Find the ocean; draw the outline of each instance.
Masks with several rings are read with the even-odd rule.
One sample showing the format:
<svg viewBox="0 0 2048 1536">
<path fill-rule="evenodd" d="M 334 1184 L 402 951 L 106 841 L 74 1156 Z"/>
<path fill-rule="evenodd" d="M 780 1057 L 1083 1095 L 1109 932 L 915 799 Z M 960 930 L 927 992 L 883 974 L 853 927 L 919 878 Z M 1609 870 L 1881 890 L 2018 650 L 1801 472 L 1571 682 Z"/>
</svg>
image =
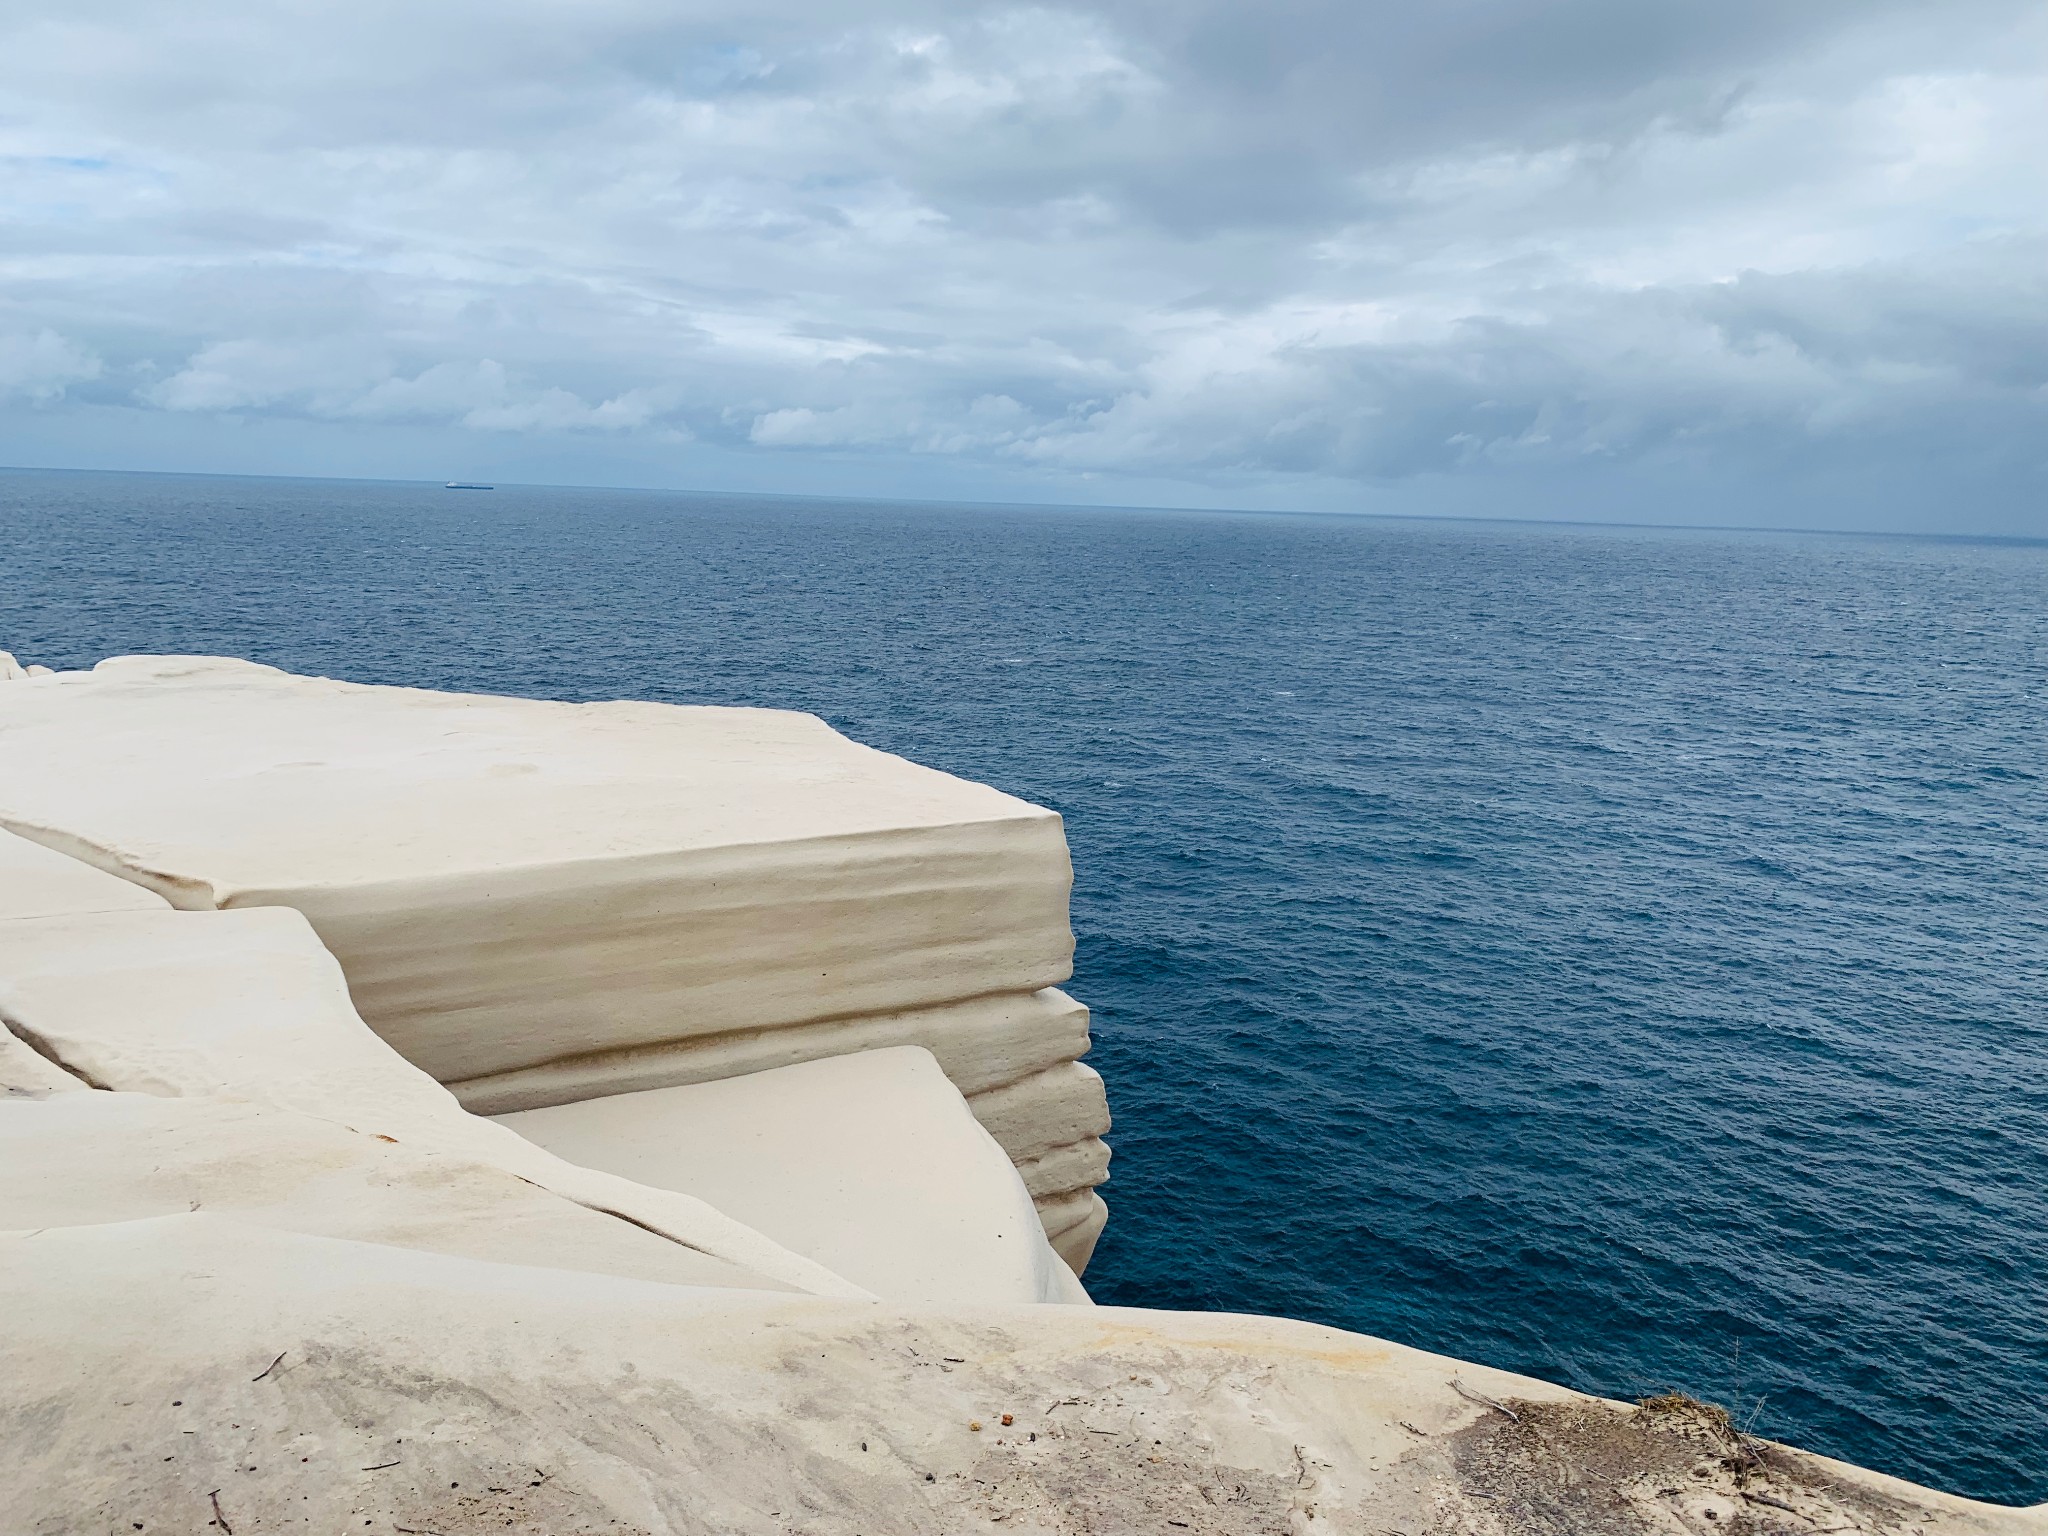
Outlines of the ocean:
<svg viewBox="0 0 2048 1536">
<path fill-rule="evenodd" d="M 58 668 L 129 652 L 221 652 L 348 679 L 557 697 L 767 705 L 812 710 L 855 738 L 1058 808 L 1074 848 L 1077 973 L 1116 1118 L 1110 1224 L 1087 1280 L 1102 1302 L 1289 1313 L 1627 1398 L 1676 1387 L 1724 1403 L 1759 1432 L 1954 1491 L 2015 1503 L 2048 1498 L 2048 544 L 1215 513 L 885 504 L 717 495 L 16 472 L 0 474 L 0 646 Z"/>
</svg>

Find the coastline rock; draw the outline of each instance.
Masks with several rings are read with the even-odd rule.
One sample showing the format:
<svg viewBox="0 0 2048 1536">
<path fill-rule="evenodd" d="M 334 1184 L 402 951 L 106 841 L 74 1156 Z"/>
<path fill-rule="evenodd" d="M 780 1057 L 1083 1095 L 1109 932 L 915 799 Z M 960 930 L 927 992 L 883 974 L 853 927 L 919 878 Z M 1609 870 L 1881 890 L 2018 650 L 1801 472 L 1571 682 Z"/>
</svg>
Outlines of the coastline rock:
<svg viewBox="0 0 2048 1536">
<path fill-rule="evenodd" d="M 147 1093 L 47 1090 L 39 1095 L 0 1094 L 0 1161 L 9 1176 L 0 1186 L 0 1230 L 50 1230 L 203 1212 L 254 1226 L 479 1259 L 686 1285 L 790 1293 L 796 1288 L 573 1202 L 489 1163 L 428 1151 L 298 1112 L 217 1097 L 169 1098 Z M 4 1050 L 0 1050 L 0 1088 L 14 1087 Z"/>
<path fill-rule="evenodd" d="M 98 912 L 167 910 L 169 904 L 149 890 L 23 838 L 0 830 L 0 920 Z"/>
<path fill-rule="evenodd" d="M 696 1197 L 889 1301 L 942 1304 L 1089 1300 L 1077 1280 L 1049 1247 L 1019 1174 L 927 1050 L 897 1047 L 813 1061 L 699 1085 L 659 1089 L 498 1116 L 497 1122 L 569 1161 Z"/>
<path fill-rule="evenodd" d="M 513 1101 L 493 1124 L 374 1034 L 305 914 L 177 872 L 191 848 L 127 833 L 166 809 L 225 826 L 245 743 L 186 738 L 185 800 L 154 801 L 139 771 L 150 743 L 96 704 L 87 733 L 121 769 L 94 782 L 113 810 L 100 820 L 20 747 L 78 737 L 78 716 L 37 738 L 13 703 L 56 695 L 98 674 L 62 674 L 0 688 L 0 804 L 52 807 L 93 834 L 36 823 L 31 844 L 0 835 L 0 1470 L 8 1533 L 366 1530 L 412 1536 L 946 1535 L 985 1527 L 1055 1536 L 1126 1532 L 1389 1536 L 2048 1536 L 2048 1506 L 2012 1511 L 1952 1497 L 1741 1435 L 1722 1411 L 1676 1396 L 1627 1407 L 1377 1340 L 1274 1319 L 1041 1304 L 1086 1299 L 1046 1242 L 1079 1268 L 1102 1222 L 1101 1080 L 1073 1059 L 1086 1044 L 1086 1012 L 1048 984 L 837 1018 L 750 1025 L 568 1054 L 467 1080 L 470 1102 Z M 385 913 L 471 904 L 455 927 L 479 952 L 420 935 L 449 973 L 441 994 L 416 979 L 422 1034 L 455 1027 L 487 995 L 498 942 L 547 940 L 526 886 L 474 871 L 414 890 Z M 598 964 L 604 903 L 601 880 L 565 954 Z M 425 800 L 449 809 L 476 777 L 459 763 Z M 378 781 L 404 801 L 438 749 Z M 496 890 L 514 892 L 498 941 L 484 938 Z M 646 931 L 617 951 L 627 966 L 650 964 Z M 385 858 L 442 858 L 432 839 Z"/>
<path fill-rule="evenodd" d="M 978 1095 L 1005 1058 L 1048 1072 L 1086 1048 L 1085 1013 L 1053 989 L 1071 972 L 1070 867 L 1059 817 L 1015 798 L 856 744 L 809 715 L 617 702 L 581 705 L 348 684 L 217 657 L 127 657 L 0 691 L 9 752 L 0 758 L 0 826 L 134 883 L 187 910 L 288 906 L 303 913 L 341 964 L 362 1017 L 404 1056 L 481 1107 L 536 1108 L 540 1096 L 621 1092 L 771 1065 L 876 1046 L 924 1044 L 947 1066 L 988 1060 L 955 1082 Z M 1100 1123 L 1098 1084 L 1069 1073 L 1039 1100 L 1060 1123 Z M 1057 1165 L 1106 1178 L 1106 1152 Z"/>
<path fill-rule="evenodd" d="M 433 1154 L 489 1164 L 591 1209 L 638 1225 L 684 1246 L 799 1289 L 829 1295 L 866 1296 L 868 1292 L 687 1195 L 647 1187 L 560 1160 L 501 1126 L 468 1114 L 442 1088 L 380 1041 L 355 1014 L 339 969 L 299 913 L 279 907 L 226 912 L 118 912 L 0 922 L 0 1019 L 11 1036 L 93 1089 L 177 1097 L 238 1099 L 310 1116 Z"/>
<path fill-rule="evenodd" d="M 203 1213 L 0 1238 L 0 1463 L 9 1467 L 9 1528 L 26 1536 L 67 1536 L 82 1530 L 391 1531 L 449 1536 L 712 1536 L 944 1536 L 987 1528 L 1070 1536 L 1156 1531 L 1214 1536 L 1402 1532 L 1409 1536 L 1761 1536 L 1821 1530 L 1903 1536 L 2041 1536 L 2043 1512 L 1998 1510 L 1718 1432 L 1710 1416 L 1608 1405 L 1558 1388 L 1314 1325 L 1245 1317 L 1052 1307 L 921 1309 L 677 1286 L 508 1265 L 247 1226 Z"/>
</svg>

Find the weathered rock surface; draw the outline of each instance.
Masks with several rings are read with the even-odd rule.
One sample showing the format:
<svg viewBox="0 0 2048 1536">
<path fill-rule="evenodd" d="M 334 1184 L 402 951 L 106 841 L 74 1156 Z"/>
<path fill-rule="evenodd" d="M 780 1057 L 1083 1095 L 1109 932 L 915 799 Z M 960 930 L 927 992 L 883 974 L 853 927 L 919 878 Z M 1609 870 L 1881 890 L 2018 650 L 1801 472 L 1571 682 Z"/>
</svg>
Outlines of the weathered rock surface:
<svg viewBox="0 0 2048 1536">
<path fill-rule="evenodd" d="M 255 1226 L 482 1259 L 689 1285 L 790 1292 L 795 1288 L 571 1201 L 490 1163 L 427 1150 L 301 1113 L 232 1099 L 86 1090 L 75 1078 L 52 1084 L 18 1072 L 6 1039 L 0 1052 L 0 1230 L 43 1231 L 203 1211 Z"/>
<path fill-rule="evenodd" d="M 974 1096 L 1038 1073 L 1046 1122 L 1073 1126 L 1082 1154 L 1040 1165 L 1034 1189 L 1055 1224 L 1107 1174 L 1099 1080 L 1055 1070 L 1086 1048 L 1086 1012 L 1054 989 L 1071 971 L 1070 866 L 1058 816 L 1009 796 L 850 742 L 813 717 L 776 711 L 619 703 L 576 705 L 346 684 L 220 658 L 130 657 L 0 687 L 0 825 L 192 909 L 288 906 L 303 913 L 342 965 L 362 1017 L 400 1052 L 480 1109 L 507 1110 L 676 1084 L 877 1046 L 926 1045 Z M 1057 1170 L 1089 1182 L 1043 1189 Z"/>
<path fill-rule="evenodd" d="M 174 1097 L 238 1099 L 309 1116 L 441 1157 L 488 1164 L 591 1209 L 622 1218 L 732 1266 L 805 1291 L 860 1296 L 867 1292 L 688 1195 L 648 1187 L 563 1161 L 504 1128 L 464 1112 L 446 1091 L 380 1041 L 354 1013 L 339 969 L 298 913 L 281 907 L 227 912 L 134 911 L 0 922 L 0 1019 L 11 1037 L 91 1088 Z"/>
<path fill-rule="evenodd" d="M 31 841 L 0 830 L 0 920 L 97 912 L 167 910 L 169 905 L 162 898 L 132 882 L 104 872 Z"/>
<path fill-rule="evenodd" d="M 194 1531 L 669 1536 L 673 1533 L 949 1536 L 974 1529 L 1085 1536 L 1130 1532 L 1255 1536 L 1331 1531 L 1363 1536 L 1693 1536 L 1831 1531 L 1923 1536 L 2040 1536 L 2042 1513 L 1994 1510 L 1727 1435 L 1689 1411 L 1627 1411 L 1543 1385 L 1328 1329 L 1253 1318 L 1052 1307 L 918 1309 L 657 1284 L 523 1267 L 254 1227 L 203 1213 L 0 1238 L 0 1448 L 11 1533 Z M 1460 1393 L 1498 1400 L 1516 1419 Z"/>
<path fill-rule="evenodd" d="M 1089 1300 L 1071 1271 L 1053 1255 L 1019 1174 L 926 1049 L 906 1046 L 811 1061 L 709 1083 L 643 1091 L 495 1117 L 498 1122 L 571 1162 L 692 1195 L 889 1301 L 945 1304 Z"/>
</svg>

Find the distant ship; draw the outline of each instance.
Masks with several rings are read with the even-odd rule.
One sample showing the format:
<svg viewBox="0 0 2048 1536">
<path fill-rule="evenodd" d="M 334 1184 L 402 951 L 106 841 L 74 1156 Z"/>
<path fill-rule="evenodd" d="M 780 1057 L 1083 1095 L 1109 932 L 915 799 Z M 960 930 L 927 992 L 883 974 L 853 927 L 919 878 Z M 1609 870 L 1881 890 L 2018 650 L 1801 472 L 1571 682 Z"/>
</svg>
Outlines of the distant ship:
<svg viewBox="0 0 2048 1536">
<path fill-rule="evenodd" d="M 488 491 L 496 489 L 493 485 L 479 483 L 450 481 L 446 483 L 444 488 L 454 490 Z"/>
</svg>

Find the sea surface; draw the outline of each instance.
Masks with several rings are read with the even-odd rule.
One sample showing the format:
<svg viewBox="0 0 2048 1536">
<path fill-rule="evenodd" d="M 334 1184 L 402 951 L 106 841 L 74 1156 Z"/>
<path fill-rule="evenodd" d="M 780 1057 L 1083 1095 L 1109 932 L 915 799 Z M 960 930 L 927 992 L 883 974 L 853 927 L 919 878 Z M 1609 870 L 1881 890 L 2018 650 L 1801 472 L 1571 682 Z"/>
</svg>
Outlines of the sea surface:
<svg viewBox="0 0 2048 1536">
<path fill-rule="evenodd" d="M 883 504 L 732 496 L 13 472 L 0 475 L 0 646 L 62 668 L 128 652 L 222 652 L 349 679 L 550 696 L 770 705 L 813 710 L 856 738 L 1013 791 L 1064 813 L 1076 863 L 1077 995 L 1091 1005 L 1116 1119 L 1112 1218 L 1088 1281 L 1103 1302 L 1292 1313 L 1626 1398 L 1675 1387 L 1726 1403 L 1761 1432 L 1955 1491 L 2009 1502 L 2048 1499 L 2048 548 L 2038 544 L 1278 516 Z"/>
</svg>

